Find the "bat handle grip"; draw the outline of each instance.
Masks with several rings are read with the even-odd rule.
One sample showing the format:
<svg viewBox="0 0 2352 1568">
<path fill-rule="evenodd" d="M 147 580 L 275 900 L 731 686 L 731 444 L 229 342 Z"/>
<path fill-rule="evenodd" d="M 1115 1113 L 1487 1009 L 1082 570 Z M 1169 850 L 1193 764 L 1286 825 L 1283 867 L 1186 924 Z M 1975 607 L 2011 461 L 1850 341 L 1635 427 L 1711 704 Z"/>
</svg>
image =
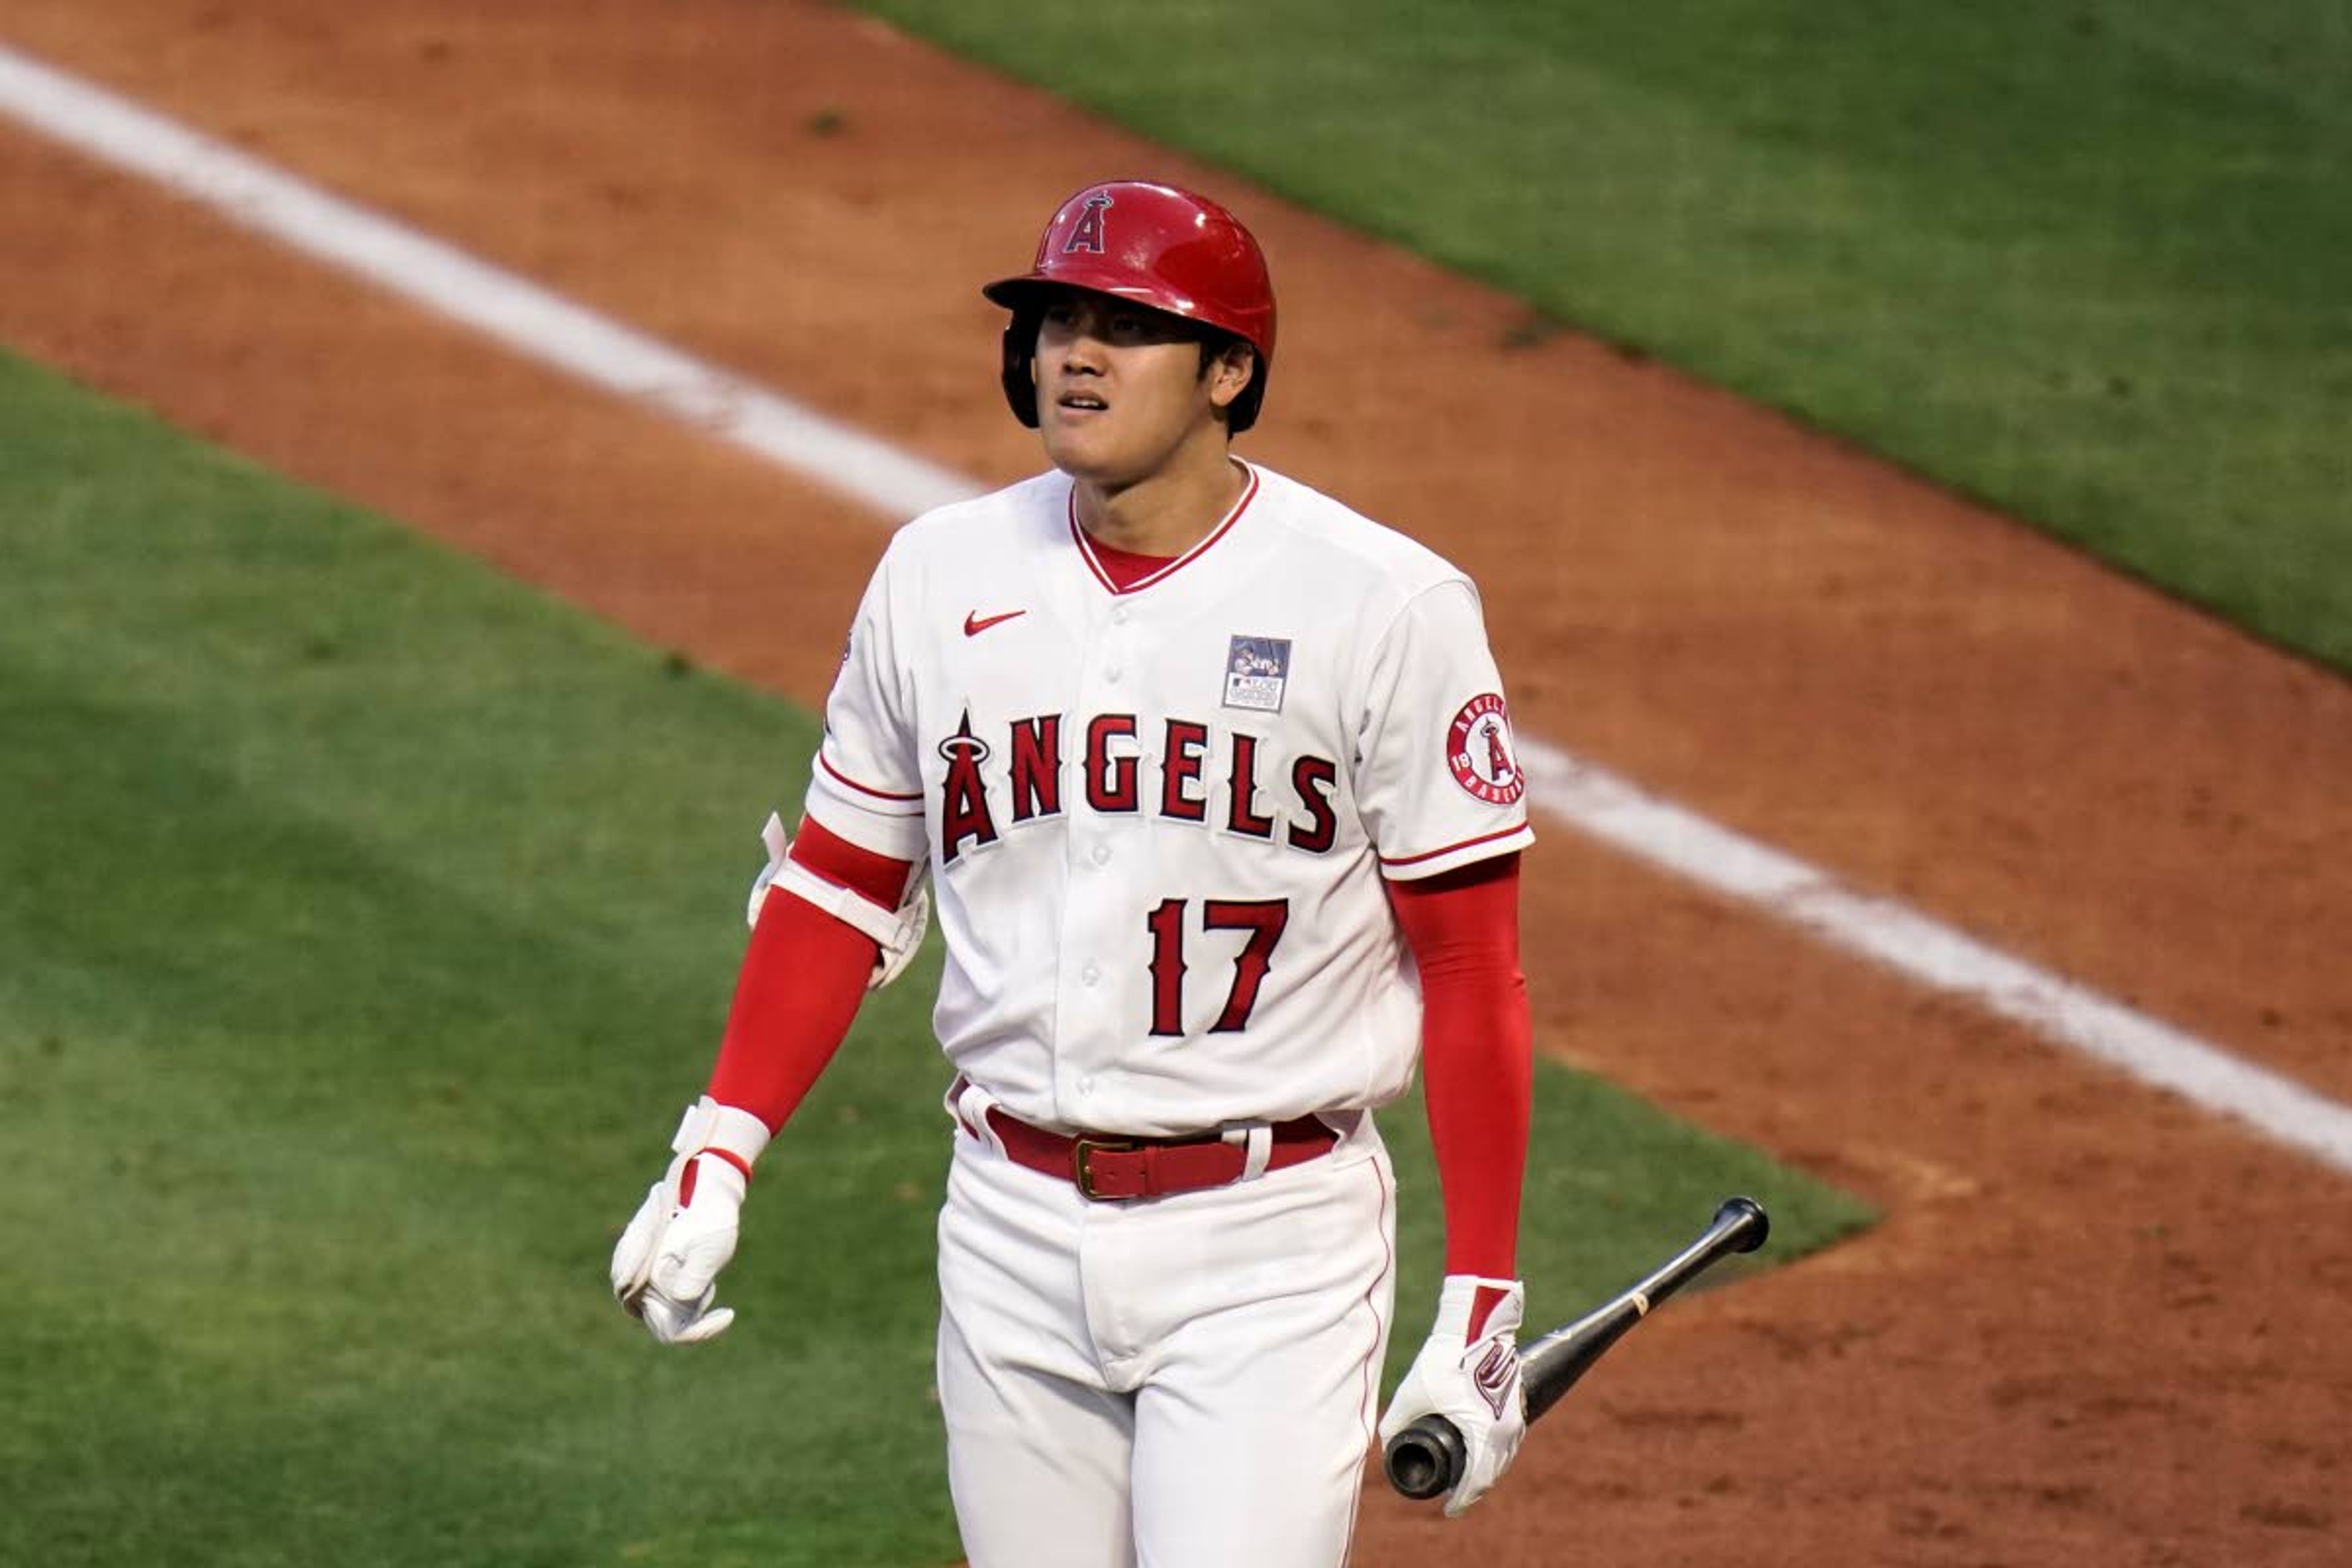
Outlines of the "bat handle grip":
<svg viewBox="0 0 2352 1568">
<path fill-rule="evenodd" d="M 1430 1414 L 1417 1419 L 1391 1439 L 1384 1448 L 1384 1464 L 1388 1479 L 1396 1490 L 1408 1499 L 1423 1501 L 1451 1490 L 1463 1475 L 1466 1461 L 1466 1447 L 1458 1428 L 1444 1415 Z"/>
</svg>

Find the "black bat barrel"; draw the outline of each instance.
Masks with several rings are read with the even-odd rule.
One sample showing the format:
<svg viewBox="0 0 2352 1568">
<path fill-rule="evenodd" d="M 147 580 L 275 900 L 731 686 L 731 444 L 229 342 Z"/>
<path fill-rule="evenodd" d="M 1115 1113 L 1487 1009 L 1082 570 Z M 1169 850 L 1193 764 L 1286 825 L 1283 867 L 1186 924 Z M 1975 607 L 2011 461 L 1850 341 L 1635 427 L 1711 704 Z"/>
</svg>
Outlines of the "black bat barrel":
<svg viewBox="0 0 2352 1568">
<path fill-rule="evenodd" d="M 1660 1303 L 1723 1257 L 1760 1248 L 1769 1234 L 1769 1218 L 1760 1205 L 1742 1195 L 1722 1203 L 1706 1230 L 1681 1253 L 1622 1293 L 1581 1318 L 1546 1334 L 1521 1351 L 1522 1393 L 1527 1419 L 1531 1423 L 1549 1410 L 1609 1348 Z M 1423 1415 L 1391 1440 L 1383 1454 L 1389 1481 L 1402 1496 L 1418 1500 L 1441 1496 L 1458 1483 L 1466 1461 L 1466 1448 L 1459 1431 L 1444 1415 Z"/>
</svg>

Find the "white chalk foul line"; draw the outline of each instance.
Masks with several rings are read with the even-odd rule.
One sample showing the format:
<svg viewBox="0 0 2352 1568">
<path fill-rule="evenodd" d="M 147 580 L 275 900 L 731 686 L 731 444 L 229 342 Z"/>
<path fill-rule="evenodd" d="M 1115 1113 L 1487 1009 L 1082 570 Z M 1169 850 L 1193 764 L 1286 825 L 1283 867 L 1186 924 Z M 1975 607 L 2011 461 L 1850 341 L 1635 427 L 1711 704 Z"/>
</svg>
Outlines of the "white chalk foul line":
<svg viewBox="0 0 2352 1568">
<path fill-rule="evenodd" d="M 158 183 L 250 228 L 493 338 L 518 353 L 751 449 L 839 493 L 898 517 L 978 493 L 976 483 L 702 362 L 515 275 L 278 171 L 223 143 L 0 46 L 0 106 L 34 129 L 95 158 Z"/>
<path fill-rule="evenodd" d="M 336 197 L 218 142 L 0 45 L 0 108 L 36 132 L 211 207 L 233 222 L 359 276 L 386 291 L 483 332 L 509 349 L 753 452 L 898 521 L 985 488 L 676 349 L 401 224 Z M 1894 902 L 1853 892 L 1819 869 L 1663 800 L 1540 741 L 1523 736 L 1520 744 L 1535 805 L 1636 858 L 1755 907 L 1934 990 L 1958 996 L 2145 1082 L 2178 1093 L 2342 1170 L 2352 1171 L 2352 1109 Z"/>
<path fill-rule="evenodd" d="M 1519 738 L 1521 759 L 1537 805 L 1614 847 L 1717 892 L 1740 900 L 1932 989 L 1955 995 L 2138 1079 L 2251 1125 L 2341 1170 L 2352 1172 L 2352 1109 L 2073 982 L 1998 950 L 1897 902 L 1857 893 L 1801 860 L 1749 839 L 1529 736 Z"/>
</svg>

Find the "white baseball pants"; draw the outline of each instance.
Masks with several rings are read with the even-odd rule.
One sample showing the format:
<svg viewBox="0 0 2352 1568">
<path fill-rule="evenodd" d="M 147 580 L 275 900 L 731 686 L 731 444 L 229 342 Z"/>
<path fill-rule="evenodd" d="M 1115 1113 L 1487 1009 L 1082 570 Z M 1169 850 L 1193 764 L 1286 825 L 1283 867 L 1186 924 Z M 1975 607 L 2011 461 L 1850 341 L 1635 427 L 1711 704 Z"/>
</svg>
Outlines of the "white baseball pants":
<svg viewBox="0 0 2352 1568">
<path fill-rule="evenodd" d="M 1349 1552 L 1393 1306 L 1394 1176 L 1368 1115 L 1328 1155 L 1229 1186 L 1123 1203 L 1088 1201 L 1071 1184 L 1013 1163 L 995 1142 L 960 1123 L 940 1229 L 939 1390 L 948 1434 L 950 1488 L 971 1568 L 1341 1568 Z"/>
</svg>

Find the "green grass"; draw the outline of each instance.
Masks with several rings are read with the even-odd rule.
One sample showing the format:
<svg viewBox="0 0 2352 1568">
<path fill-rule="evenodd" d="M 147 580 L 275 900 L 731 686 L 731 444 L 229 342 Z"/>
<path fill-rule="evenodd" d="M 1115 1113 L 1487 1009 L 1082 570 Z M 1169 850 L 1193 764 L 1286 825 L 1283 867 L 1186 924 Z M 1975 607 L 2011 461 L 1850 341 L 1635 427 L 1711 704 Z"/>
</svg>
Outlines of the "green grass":
<svg viewBox="0 0 2352 1568">
<path fill-rule="evenodd" d="M 727 1293 L 743 1318 L 717 1345 L 661 1352 L 609 1304 L 604 1258 L 709 1065 L 743 937 L 739 916 L 764 810 L 797 799 L 814 724 L 780 701 L 707 676 L 467 562 L 0 356 L 0 1142 L 11 1160 L 0 1205 L 10 1327 L 0 1334 L 0 1562 L 58 1564 L 916 1564 L 955 1556 L 930 1383 L 932 1220 L 945 1145 L 926 999 L 938 956 L 867 1009 L 833 1073 L 764 1162 Z M 1570 1314 L 1680 1241 L 1732 1189 L 1767 1200 L 1783 1258 L 1860 1226 L 1860 1206 L 1579 1077 L 1544 1072 L 1527 1261 L 1539 1318 Z M 1407 1333 L 1434 1291 L 1435 1200 L 1410 1118 L 1393 1119 L 1411 1184 Z"/>
<path fill-rule="evenodd" d="M 1949 486 L 2014 512 L 2282 643 L 2352 669 L 2352 12 L 2337 2 L 2217 7 L 2203 0 L 1997 0 L 1983 5 L 1820 5 L 1819 0 L 1727 0 L 1634 6 L 1598 0 L 1127 4 L 1042 0 L 1013 9 L 926 0 L 860 0 L 864 7 L 1525 298 L 1539 319 L 1576 324 L 1853 437 Z"/>
</svg>

